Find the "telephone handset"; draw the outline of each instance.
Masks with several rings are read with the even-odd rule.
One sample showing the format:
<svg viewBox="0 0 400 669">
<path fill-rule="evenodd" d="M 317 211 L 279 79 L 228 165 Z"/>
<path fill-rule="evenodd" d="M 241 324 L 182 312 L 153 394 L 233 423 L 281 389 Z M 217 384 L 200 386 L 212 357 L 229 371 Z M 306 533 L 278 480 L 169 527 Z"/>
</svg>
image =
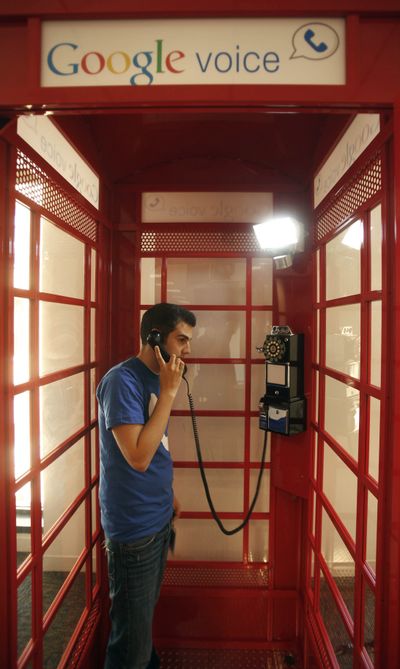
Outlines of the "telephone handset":
<svg viewBox="0 0 400 669">
<path fill-rule="evenodd" d="M 152 329 L 147 337 L 147 343 L 154 349 L 155 345 L 159 347 L 161 355 L 165 362 L 169 362 L 170 358 L 170 354 L 167 351 L 163 346 L 161 342 L 162 342 L 162 335 L 160 331 Z M 187 367 L 188 366 L 184 365 L 183 377 L 187 372 Z"/>
</svg>

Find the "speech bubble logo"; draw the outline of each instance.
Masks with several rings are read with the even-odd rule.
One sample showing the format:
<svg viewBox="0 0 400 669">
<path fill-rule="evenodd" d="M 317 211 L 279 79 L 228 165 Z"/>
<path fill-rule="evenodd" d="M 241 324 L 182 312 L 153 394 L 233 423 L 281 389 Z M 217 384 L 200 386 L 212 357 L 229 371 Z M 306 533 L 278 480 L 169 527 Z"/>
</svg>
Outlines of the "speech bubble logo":
<svg viewBox="0 0 400 669">
<path fill-rule="evenodd" d="M 164 201 L 162 197 L 158 194 L 156 193 L 148 193 L 145 197 L 145 207 L 146 209 L 159 211 L 164 209 Z"/>
<path fill-rule="evenodd" d="M 292 42 L 294 50 L 290 58 L 303 58 L 313 60 L 321 60 L 331 57 L 337 50 L 340 42 L 338 34 L 330 25 L 318 22 L 315 22 L 302 25 L 293 35 Z"/>
</svg>

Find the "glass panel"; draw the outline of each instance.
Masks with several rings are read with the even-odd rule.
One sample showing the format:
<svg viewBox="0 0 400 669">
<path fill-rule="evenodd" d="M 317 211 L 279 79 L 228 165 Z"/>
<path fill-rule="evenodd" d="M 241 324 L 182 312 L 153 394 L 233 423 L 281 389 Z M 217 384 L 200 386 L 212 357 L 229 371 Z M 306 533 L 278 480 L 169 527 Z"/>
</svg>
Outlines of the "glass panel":
<svg viewBox="0 0 400 669">
<path fill-rule="evenodd" d="M 41 443 L 41 458 L 54 448 L 83 427 L 84 421 L 84 374 L 80 373 L 41 387 L 40 392 L 40 421 Z"/>
<path fill-rule="evenodd" d="M 15 385 L 23 383 L 29 380 L 30 376 L 30 300 L 22 298 L 14 298 L 14 352 L 13 363 L 14 383 Z"/>
<path fill-rule="evenodd" d="M 315 420 L 318 425 L 319 422 L 319 380 L 320 376 L 318 371 L 316 371 L 315 374 L 315 415 L 314 413 Z"/>
<path fill-rule="evenodd" d="M 90 371 L 90 397 L 91 409 L 90 416 L 92 422 L 96 419 L 97 406 L 96 393 L 96 369 L 92 368 Z"/>
<path fill-rule="evenodd" d="M 317 497 L 315 491 L 313 491 L 312 496 L 312 516 L 311 520 L 312 522 L 311 528 L 311 532 L 314 538 L 315 538 L 316 532 L 316 509 Z"/>
<path fill-rule="evenodd" d="M 381 343 L 382 321 L 382 306 L 380 301 L 371 302 L 371 342 L 370 349 L 371 347 L 370 376 L 370 383 L 376 386 L 380 387 L 381 383 Z"/>
<path fill-rule="evenodd" d="M 42 216 L 41 221 L 40 264 L 40 291 L 50 293 L 82 299 L 84 298 L 84 244 L 80 241 L 56 226 Z"/>
<path fill-rule="evenodd" d="M 365 604 L 364 627 L 364 646 L 374 664 L 375 658 L 375 642 L 374 644 L 375 636 L 375 596 L 374 594 L 367 584 L 365 584 Z"/>
<path fill-rule="evenodd" d="M 314 591 L 315 585 L 315 555 L 314 551 L 311 546 L 310 553 L 310 586 L 312 590 L 313 591 Z"/>
<path fill-rule="evenodd" d="M 217 512 L 237 512 L 239 513 L 243 511 L 243 471 L 236 469 L 206 469 L 206 476 L 212 500 L 215 508 Z M 198 469 L 191 469 L 187 468 L 183 469 L 175 468 L 174 473 L 174 491 L 182 506 L 182 510 L 188 512 L 209 511 L 208 503 L 205 495 L 202 481 Z"/>
<path fill-rule="evenodd" d="M 244 376 L 245 366 L 240 364 L 227 364 L 223 365 L 205 364 L 193 364 L 188 366 L 187 378 L 190 386 L 196 408 L 200 410 L 244 410 Z M 188 405 L 186 384 L 182 383 L 178 392 L 174 405 L 175 410 L 188 410 Z"/>
<path fill-rule="evenodd" d="M 316 254 L 316 298 L 317 304 L 320 300 L 320 251 L 321 250 L 317 249 Z"/>
<path fill-rule="evenodd" d="M 97 512 L 98 500 L 98 486 L 95 486 L 91 492 L 91 510 L 92 534 L 95 534 L 99 528 L 98 525 L 98 516 Z"/>
<path fill-rule="evenodd" d="M 205 311 L 201 310 L 196 313 L 197 325 L 193 332 L 193 341 L 191 348 L 195 357 L 218 358 L 245 358 L 246 318 L 245 312 L 235 311 Z"/>
<path fill-rule="evenodd" d="M 90 327 L 90 360 L 91 362 L 95 361 L 96 357 L 96 346 L 95 348 L 96 340 L 96 308 L 92 308 L 90 314 L 91 312 Z"/>
<path fill-rule="evenodd" d="M 75 579 L 71 587 L 62 602 L 53 620 L 44 637 L 43 652 L 44 650 L 44 668 L 48 669 L 57 667 L 76 627 L 85 607 L 86 602 L 85 591 L 85 574 L 83 569 Z"/>
<path fill-rule="evenodd" d="M 317 363 L 319 363 L 320 359 L 320 311 L 318 308 L 315 313 L 316 313 L 316 317 L 315 348 L 316 356 L 315 361 Z"/>
<path fill-rule="evenodd" d="M 85 483 L 84 466 L 84 439 L 81 439 L 61 455 L 50 465 L 44 469 L 41 475 L 41 481 L 44 527 L 44 532 L 48 531 L 83 489 Z"/>
<path fill-rule="evenodd" d="M 270 470 L 264 469 L 262 476 L 258 498 L 253 512 L 268 513 L 270 508 Z M 259 470 L 250 470 L 250 485 L 249 506 L 253 500 L 258 480 Z"/>
<path fill-rule="evenodd" d="M 31 638 L 32 634 L 32 576 L 30 572 L 18 588 L 17 595 L 18 617 L 18 656 L 20 655 L 28 642 Z"/>
<path fill-rule="evenodd" d="M 31 233 L 30 219 L 31 213 L 29 208 L 16 201 L 15 206 L 14 248 L 14 287 L 21 289 L 29 289 L 30 285 L 30 231 Z"/>
<path fill-rule="evenodd" d="M 361 221 L 356 221 L 333 239 L 326 246 L 326 299 L 328 300 L 360 293 L 360 251 L 362 240 L 362 225 Z"/>
<path fill-rule="evenodd" d="M 263 354 L 258 352 L 255 348 L 262 346 L 264 342 L 266 334 L 270 334 L 273 325 L 272 318 L 272 311 L 263 312 L 259 311 L 252 311 L 252 324 L 251 347 L 250 356 L 253 358 L 259 359 Z"/>
<path fill-rule="evenodd" d="M 370 423 L 369 438 L 369 474 L 374 477 L 377 482 L 379 478 L 379 461 L 380 439 L 380 400 L 371 396 L 369 399 L 369 407 L 370 411 L 369 418 Z"/>
<path fill-rule="evenodd" d="M 314 455 L 313 470 L 314 480 L 317 481 L 318 467 L 318 434 L 315 430 L 313 433 L 314 451 Z"/>
<path fill-rule="evenodd" d="M 91 249 L 91 300 L 92 302 L 96 301 L 96 291 L 97 287 L 96 283 L 97 271 L 96 262 L 97 264 L 97 254 L 95 249 Z"/>
<path fill-rule="evenodd" d="M 263 397 L 266 391 L 266 368 L 265 364 L 257 365 L 253 364 L 251 367 L 251 403 L 250 410 L 257 411 L 259 407 L 259 402 L 261 397 Z"/>
<path fill-rule="evenodd" d="M 357 479 L 351 471 L 329 446 L 325 442 L 324 456 L 323 491 L 330 501 L 335 510 L 354 540 L 355 540 L 356 524 L 357 484 Z"/>
<path fill-rule="evenodd" d="M 177 529 L 176 542 L 174 556 L 174 560 L 217 561 L 242 561 L 242 533 L 239 532 L 227 538 L 220 530 L 214 520 L 188 520 L 180 518 L 176 525 Z M 236 520 L 224 520 L 223 524 L 228 530 L 236 527 L 240 522 Z"/>
<path fill-rule="evenodd" d="M 273 270 L 273 258 L 252 258 L 252 305 L 272 305 Z"/>
<path fill-rule="evenodd" d="M 15 496 L 16 506 L 17 556 L 17 564 L 20 565 L 31 552 L 31 483 L 28 483 L 17 491 Z"/>
<path fill-rule="evenodd" d="M 24 473 L 30 469 L 31 458 L 30 455 L 30 394 L 28 391 L 14 396 L 14 456 L 15 478 L 19 478 Z"/>
<path fill-rule="evenodd" d="M 370 211 L 370 230 L 371 276 L 371 290 L 381 290 L 382 286 L 382 221 L 381 206 L 380 204 Z"/>
<path fill-rule="evenodd" d="M 326 308 L 326 365 L 344 373 L 359 379 L 360 377 L 360 305 L 357 304 Z"/>
<path fill-rule="evenodd" d="M 378 504 L 376 497 L 369 492 L 368 491 L 367 529 L 366 562 L 375 573 L 376 569 L 376 560 L 377 538 L 377 526 Z"/>
<path fill-rule="evenodd" d="M 97 432 L 96 428 L 93 428 L 90 433 L 90 438 L 91 460 L 91 478 L 97 475 L 98 471 L 98 467 L 97 465 L 98 461 L 97 454 Z"/>
<path fill-rule="evenodd" d="M 244 259 L 193 259 L 182 259 L 174 258 L 168 260 L 167 300 L 180 304 L 200 304 L 241 305 L 245 304 L 246 264 Z"/>
<path fill-rule="evenodd" d="M 97 582 L 97 561 L 98 543 L 96 543 L 93 548 L 92 551 L 92 587 L 94 588 Z"/>
<path fill-rule="evenodd" d="M 249 554 L 248 558 L 250 562 L 261 562 L 265 563 L 268 561 L 269 553 L 269 521 L 250 521 L 249 526 Z"/>
<path fill-rule="evenodd" d="M 83 364 L 84 344 L 84 333 L 83 329 L 84 317 L 84 307 L 40 301 L 39 314 L 40 319 L 39 328 L 39 367 L 41 376 L 63 369 Z"/>
<path fill-rule="evenodd" d="M 152 305 L 161 302 L 161 272 L 162 260 L 159 258 L 142 258 L 140 262 L 141 266 L 141 304 Z"/>
<path fill-rule="evenodd" d="M 85 516 L 85 507 L 82 503 L 79 508 L 68 522 L 59 535 L 55 539 L 43 555 L 43 611 L 46 612 L 68 575 L 85 546 L 85 534 L 84 530 Z"/>
<path fill-rule="evenodd" d="M 320 610 L 323 621 L 328 633 L 340 669 L 350 669 L 353 665 L 353 645 L 342 620 L 331 592 L 322 572 L 320 572 Z"/>
<path fill-rule="evenodd" d="M 358 460 L 359 413 L 359 391 L 330 377 L 325 376 L 325 428 L 355 460 Z"/>
<path fill-rule="evenodd" d="M 198 430 L 203 460 L 207 462 L 224 461 L 242 461 L 244 457 L 244 418 L 229 417 L 197 417 Z M 170 452 L 174 461 L 197 461 L 191 418 L 187 417 L 172 416 L 169 423 L 168 431 Z"/>
<path fill-rule="evenodd" d="M 352 617 L 354 618 L 354 596 L 355 574 L 355 564 L 350 553 L 338 532 L 332 523 L 327 513 L 323 509 L 322 522 L 321 551 L 323 556 L 347 607 Z"/>
<path fill-rule="evenodd" d="M 264 442 L 265 431 L 259 428 L 259 418 L 253 417 L 251 418 L 250 449 L 250 461 L 259 463 L 261 461 L 262 453 Z M 271 458 L 271 433 L 267 431 L 267 445 L 265 462 L 269 462 Z"/>
</svg>

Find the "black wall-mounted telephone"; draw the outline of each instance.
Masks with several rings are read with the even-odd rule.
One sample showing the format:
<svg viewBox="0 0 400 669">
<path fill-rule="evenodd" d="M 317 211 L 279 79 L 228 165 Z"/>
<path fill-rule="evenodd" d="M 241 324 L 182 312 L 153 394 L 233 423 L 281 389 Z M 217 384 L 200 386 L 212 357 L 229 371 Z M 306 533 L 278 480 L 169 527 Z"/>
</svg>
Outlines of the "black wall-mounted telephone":
<svg viewBox="0 0 400 669">
<path fill-rule="evenodd" d="M 152 329 L 147 337 L 147 343 L 154 349 L 155 345 L 159 347 L 161 355 L 165 362 L 168 362 L 170 359 L 170 355 L 167 351 L 162 344 L 162 333 L 158 330 Z M 184 365 L 183 377 L 187 372 L 187 367 L 188 366 Z"/>
</svg>

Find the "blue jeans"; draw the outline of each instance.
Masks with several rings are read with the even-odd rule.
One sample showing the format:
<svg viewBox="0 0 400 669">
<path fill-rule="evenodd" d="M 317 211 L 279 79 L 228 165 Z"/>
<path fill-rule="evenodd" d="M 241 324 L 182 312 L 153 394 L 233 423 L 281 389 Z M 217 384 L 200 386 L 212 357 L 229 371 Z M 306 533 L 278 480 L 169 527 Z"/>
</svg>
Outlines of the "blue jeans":
<svg viewBox="0 0 400 669">
<path fill-rule="evenodd" d="M 110 609 L 111 629 L 106 654 L 105 669 L 149 669 L 157 666 L 155 651 L 152 646 L 152 627 L 154 610 L 159 595 L 167 558 L 171 527 L 169 523 L 163 530 L 156 534 L 130 543 L 120 543 L 106 539 L 106 545 L 111 605 Z"/>
</svg>

